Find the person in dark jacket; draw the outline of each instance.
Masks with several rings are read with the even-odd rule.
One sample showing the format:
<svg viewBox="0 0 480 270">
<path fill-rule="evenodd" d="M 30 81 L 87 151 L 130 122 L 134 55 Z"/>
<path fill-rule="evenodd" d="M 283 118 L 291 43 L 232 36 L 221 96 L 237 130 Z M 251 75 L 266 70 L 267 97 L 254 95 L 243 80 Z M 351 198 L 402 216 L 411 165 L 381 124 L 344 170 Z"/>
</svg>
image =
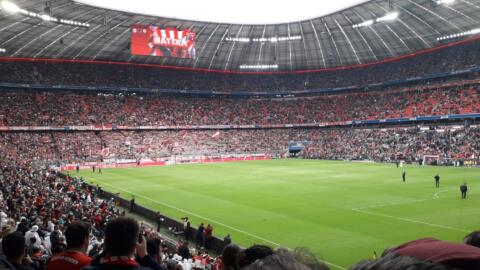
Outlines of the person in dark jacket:
<svg viewBox="0 0 480 270">
<path fill-rule="evenodd" d="M 203 247 L 204 245 L 204 232 L 205 228 L 203 223 L 201 223 L 197 230 L 196 236 L 195 241 L 196 239 L 196 246 L 199 247 Z"/>
<path fill-rule="evenodd" d="M 146 241 L 143 235 L 140 235 L 140 230 L 139 225 L 134 219 L 123 217 L 119 217 L 108 222 L 105 232 L 105 251 L 103 255 L 99 260 L 97 265 L 88 266 L 82 269 L 85 270 L 156 270 L 161 268 L 155 268 L 156 263 L 154 261 L 148 254 Z M 136 253 L 138 261 L 134 260 L 133 258 Z"/>
<path fill-rule="evenodd" d="M 461 195 L 462 199 L 466 199 L 466 195 L 467 195 L 468 188 L 466 183 L 463 183 L 460 187 Z"/>
<path fill-rule="evenodd" d="M 18 231 L 25 235 L 26 232 L 29 231 L 30 227 L 29 226 L 28 221 L 25 217 L 21 217 L 20 223 L 19 223 L 17 227 L 17 231 Z"/>
<path fill-rule="evenodd" d="M 437 173 L 434 178 L 435 180 L 435 184 L 436 188 L 439 188 L 440 186 L 440 177 Z"/>
<path fill-rule="evenodd" d="M 23 270 L 34 270 L 25 259 L 27 255 L 26 251 L 25 242 L 25 238 L 21 232 L 17 231 L 5 236 L 2 240 L 2 249 L 4 254 L 6 258 L 0 258 L 0 269 Z"/>
</svg>

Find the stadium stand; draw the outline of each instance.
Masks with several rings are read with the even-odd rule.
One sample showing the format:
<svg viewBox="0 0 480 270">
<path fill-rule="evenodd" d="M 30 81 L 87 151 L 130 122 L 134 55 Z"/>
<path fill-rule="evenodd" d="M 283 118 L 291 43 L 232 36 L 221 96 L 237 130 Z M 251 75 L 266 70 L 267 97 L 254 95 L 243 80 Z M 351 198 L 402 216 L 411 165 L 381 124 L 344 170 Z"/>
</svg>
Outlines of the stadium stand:
<svg viewBox="0 0 480 270">
<path fill-rule="evenodd" d="M 104 125 L 147 126 L 151 125 L 164 126 L 207 125 L 246 125 L 259 124 L 264 125 L 287 124 L 297 124 L 412 117 L 424 116 L 479 113 L 480 82 L 473 80 L 462 80 L 444 84 L 440 83 L 426 86 L 412 86 L 374 91 L 324 95 L 317 97 L 289 98 L 279 99 L 253 98 L 195 97 L 110 94 L 106 93 L 86 94 L 75 92 L 63 92 L 28 90 L 0 90 L 0 126 L 47 126 Z"/>
<path fill-rule="evenodd" d="M 410 163 L 423 161 L 425 156 L 438 156 L 445 160 L 464 160 L 480 156 L 480 125 L 466 116 L 480 113 L 480 84 L 475 73 L 464 77 L 409 83 L 402 85 L 358 89 L 344 92 L 326 91 L 319 96 L 279 98 L 233 98 L 220 95 L 210 96 L 136 94 L 129 91 L 110 91 L 67 90 L 58 85 L 89 87 L 112 86 L 121 89 L 140 87 L 153 89 L 206 90 L 224 92 L 287 91 L 321 88 L 359 86 L 468 68 L 480 63 L 479 54 L 468 53 L 479 49 L 480 42 L 475 41 L 406 59 L 360 68 L 335 69 L 314 73 L 267 75 L 224 74 L 160 69 L 152 67 L 55 61 L 48 62 L 7 59 L 0 63 L 2 83 L 14 83 L 15 87 L 3 86 L 0 90 L 0 223 L 4 258 L 0 262 L 8 269 L 57 270 L 47 266 L 53 260 L 71 261 L 77 258 L 69 255 L 73 250 L 93 258 L 91 269 L 222 269 L 329 269 L 307 252 L 256 246 L 245 249 L 229 245 L 221 256 L 214 258 L 201 249 L 191 257 L 187 242 L 181 241 L 173 248 L 151 228 L 144 228 L 144 234 L 138 244 L 137 234 L 141 229 L 135 221 L 124 217 L 125 213 L 118 206 L 120 198 L 108 197 L 99 189 L 69 175 L 59 175 L 52 169 L 74 164 L 105 166 L 123 160 L 166 162 L 176 156 L 209 157 L 248 155 L 283 157 L 288 155 L 288 142 L 303 142 L 304 148 L 298 156 L 305 158 L 393 162 L 400 159 Z M 456 244 L 430 239 L 421 239 L 390 250 L 381 259 L 357 263 L 352 269 L 480 269 L 480 249 L 466 244 Z M 69 232 L 79 222 L 91 223 L 92 233 L 86 247 L 69 243 Z M 458 115 L 455 122 L 426 120 L 404 124 L 389 124 L 385 119 L 427 117 Z M 379 120 L 373 125 L 355 124 L 355 120 Z M 44 85 L 31 88 L 23 84 Z M 227 263 L 222 266 L 222 255 Z"/>
</svg>

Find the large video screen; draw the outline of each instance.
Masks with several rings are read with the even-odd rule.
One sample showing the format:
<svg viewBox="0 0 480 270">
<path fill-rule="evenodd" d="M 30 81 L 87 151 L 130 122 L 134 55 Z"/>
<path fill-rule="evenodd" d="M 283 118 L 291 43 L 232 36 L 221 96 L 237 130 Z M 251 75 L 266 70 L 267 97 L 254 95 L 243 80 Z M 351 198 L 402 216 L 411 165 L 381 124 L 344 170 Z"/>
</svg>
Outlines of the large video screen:
<svg viewBox="0 0 480 270">
<path fill-rule="evenodd" d="M 183 30 L 171 29 L 169 28 L 163 29 L 157 26 L 147 25 L 131 25 L 131 53 L 135 55 L 144 55 L 164 57 L 191 58 L 195 58 L 196 54 L 195 45 L 195 33 L 187 29 Z"/>
</svg>

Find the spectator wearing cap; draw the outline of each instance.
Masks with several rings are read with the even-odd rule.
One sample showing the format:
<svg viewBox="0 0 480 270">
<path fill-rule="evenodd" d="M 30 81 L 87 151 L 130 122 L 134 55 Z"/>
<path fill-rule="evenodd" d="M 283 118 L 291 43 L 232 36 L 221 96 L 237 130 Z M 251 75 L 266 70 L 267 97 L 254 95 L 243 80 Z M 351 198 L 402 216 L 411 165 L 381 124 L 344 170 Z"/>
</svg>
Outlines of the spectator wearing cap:
<svg viewBox="0 0 480 270">
<path fill-rule="evenodd" d="M 65 235 L 67 243 L 67 248 L 64 252 L 57 254 L 51 258 L 46 267 L 46 270 L 79 270 L 91 263 L 92 259 L 86 255 L 89 243 L 90 226 L 86 223 L 82 222 L 75 222 L 70 224 L 69 224 L 66 230 Z"/>
</svg>

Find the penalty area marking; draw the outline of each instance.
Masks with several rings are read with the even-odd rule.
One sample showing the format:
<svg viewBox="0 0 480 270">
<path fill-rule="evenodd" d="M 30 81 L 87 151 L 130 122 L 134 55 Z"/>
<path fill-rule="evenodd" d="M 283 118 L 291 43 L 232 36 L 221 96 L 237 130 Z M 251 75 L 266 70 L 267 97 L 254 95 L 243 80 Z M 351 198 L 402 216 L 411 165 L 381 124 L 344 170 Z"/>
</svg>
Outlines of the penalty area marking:
<svg viewBox="0 0 480 270">
<path fill-rule="evenodd" d="M 205 220 L 209 221 L 238 232 L 245 235 L 255 238 L 274 245 L 278 247 L 283 246 L 279 244 L 270 240 L 264 238 L 242 230 L 223 223 L 203 216 L 199 215 L 187 210 L 182 209 L 177 207 L 145 196 L 125 189 L 106 183 L 101 183 L 111 187 L 128 193 L 145 199 L 157 204 L 162 205 L 167 207 L 184 213 Z M 346 270 L 346 268 L 337 265 L 333 263 L 329 262 L 325 260 L 321 260 L 325 263 L 331 266 L 333 266 L 339 269 Z"/>
<path fill-rule="evenodd" d="M 439 194 L 449 191 L 451 191 L 451 189 L 447 189 L 449 190 L 444 190 L 436 192 L 434 195 L 435 198 L 439 198 Z"/>
</svg>

